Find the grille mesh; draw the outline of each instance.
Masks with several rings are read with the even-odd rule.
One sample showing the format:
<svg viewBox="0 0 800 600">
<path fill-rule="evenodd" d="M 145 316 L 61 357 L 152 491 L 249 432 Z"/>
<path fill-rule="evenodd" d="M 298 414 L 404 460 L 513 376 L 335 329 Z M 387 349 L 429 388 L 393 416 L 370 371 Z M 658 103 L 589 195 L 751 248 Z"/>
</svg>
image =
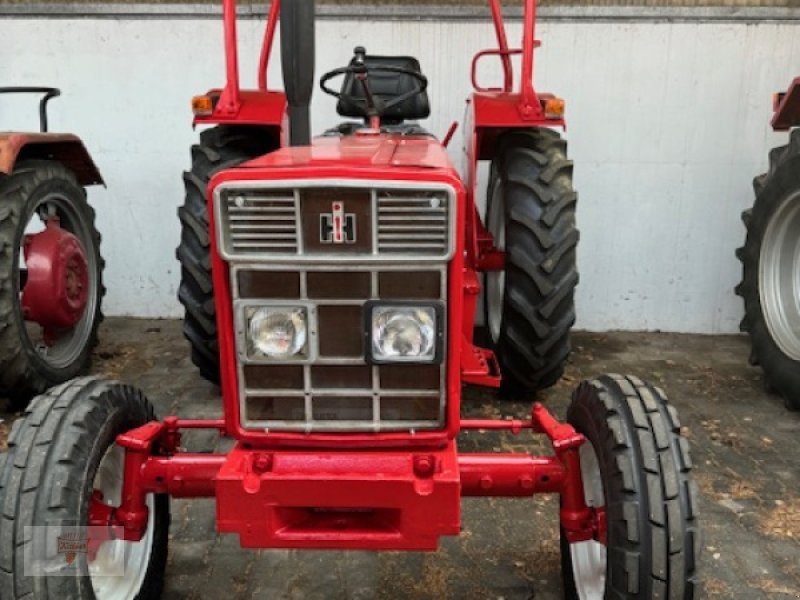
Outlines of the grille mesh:
<svg viewBox="0 0 800 600">
<path fill-rule="evenodd" d="M 449 208 L 446 195 L 431 193 L 397 192 L 380 191 L 377 195 L 378 224 L 377 243 L 378 252 L 388 254 L 424 254 L 439 255 L 445 253 L 447 248 Z"/>
<path fill-rule="evenodd" d="M 298 248 L 297 229 L 297 203 L 292 191 L 284 194 L 276 195 L 229 195 L 226 200 L 225 209 L 226 225 L 229 232 L 230 250 L 235 253 L 263 252 L 268 253 L 296 253 Z"/>
<path fill-rule="evenodd" d="M 370 300 L 409 302 L 442 302 L 446 294 L 446 269 L 443 265 L 410 270 L 400 267 L 378 267 L 375 271 L 362 266 L 355 271 L 342 272 L 329 266 L 304 268 L 296 271 L 273 271 L 249 265 L 244 267 L 233 267 L 232 282 L 254 289 L 262 289 L 251 282 L 263 279 L 261 273 L 276 274 L 286 278 L 298 276 L 301 284 L 295 293 L 286 285 L 280 298 L 257 295 L 236 301 L 238 355 L 242 417 L 245 428 L 292 431 L 394 431 L 436 429 L 444 424 L 445 389 L 445 364 L 421 364 L 369 365 L 365 358 L 364 340 L 365 303 Z M 308 327 L 310 344 L 308 356 L 294 361 L 272 361 L 250 356 L 242 333 L 247 329 L 246 316 L 249 306 L 290 306 L 296 304 L 308 307 Z M 326 284 L 322 297 L 310 298 L 311 282 L 322 279 Z M 353 297 L 352 290 L 360 288 L 355 282 L 364 278 L 368 281 L 361 297 Z"/>
</svg>

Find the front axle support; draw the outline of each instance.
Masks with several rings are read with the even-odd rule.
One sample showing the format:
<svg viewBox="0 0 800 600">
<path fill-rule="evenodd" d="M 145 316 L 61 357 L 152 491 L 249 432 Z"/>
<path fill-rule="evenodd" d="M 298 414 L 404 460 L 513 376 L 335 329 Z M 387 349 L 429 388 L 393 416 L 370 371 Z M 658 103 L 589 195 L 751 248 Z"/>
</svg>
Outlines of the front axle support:
<svg viewBox="0 0 800 600">
<path fill-rule="evenodd" d="M 605 540 L 605 514 L 585 503 L 578 450 L 586 439 L 571 426 L 558 421 L 540 404 L 536 403 L 528 420 L 462 420 L 462 430 L 506 430 L 515 434 L 525 429 L 548 436 L 556 454 L 552 455 L 459 453 L 453 441 L 443 448 L 386 451 L 340 450 L 322 452 L 299 449 L 253 448 L 239 442 L 228 454 L 199 454 L 180 451 L 180 429 L 195 428 L 223 429 L 221 420 L 182 421 L 174 417 L 148 423 L 117 437 L 117 444 L 125 449 L 124 483 L 121 505 L 111 512 L 103 509 L 100 498 L 92 498 L 90 508 L 95 521 L 104 519 L 128 541 L 140 541 L 148 522 L 147 494 L 165 494 L 175 497 L 216 497 L 218 530 L 239 533 L 243 547 L 363 548 L 376 549 L 435 549 L 439 536 L 457 534 L 460 528 L 460 496 L 525 497 L 540 493 L 561 494 L 560 522 L 570 541 Z"/>
</svg>

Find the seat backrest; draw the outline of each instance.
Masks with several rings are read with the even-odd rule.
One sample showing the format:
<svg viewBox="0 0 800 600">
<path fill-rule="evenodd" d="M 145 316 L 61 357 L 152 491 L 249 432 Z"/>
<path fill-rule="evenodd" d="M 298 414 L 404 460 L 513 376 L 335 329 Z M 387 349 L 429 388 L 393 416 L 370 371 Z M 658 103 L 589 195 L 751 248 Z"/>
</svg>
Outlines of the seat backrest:
<svg viewBox="0 0 800 600">
<path fill-rule="evenodd" d="M 372 94 L 386 101 L 418 88 L 421 83 L 413 77 L 402 73 L 380 72 L 369 72 L 368 81 Z M 361 83 L 351 74 L 346 74 L 341 91 L 342 95 L 337 104 L 337 113 L 343 117 L 366 118 L 366 102 Z M 429 100 L 426 92 L 422 92 L 387 110 L 382 116 L 382 120 L 387 123 L 396 123 L 406 120 L 427 118 L 430 113 Z M 401 56 L 365 56 L 365 63 L 369 68 L 383 65 L 402 68 L 422 73 L 419 62 L 415 57 Z M 350 101 L 346 96 L 356 99 L 357 101 Z"/>
</svg>

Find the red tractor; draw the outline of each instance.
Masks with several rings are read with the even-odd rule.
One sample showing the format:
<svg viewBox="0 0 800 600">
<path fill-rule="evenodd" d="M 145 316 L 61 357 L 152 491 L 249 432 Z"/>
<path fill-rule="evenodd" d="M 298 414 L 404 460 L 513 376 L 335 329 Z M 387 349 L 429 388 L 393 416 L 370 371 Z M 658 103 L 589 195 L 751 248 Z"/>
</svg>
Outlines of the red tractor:
<svg viewBox="0 0 800 600">
<path fill-rule="evenodd" d="M 104 183 L 99 172 L 80 139 L 72 134 L 48 133 L 47 103 L 61 94 L 57 88 L 37 87 L 2 87 L 0 94 L 23 93 L 43 94 L 39 105 L 40 133 L 0 132 L 0 395 L 8 395 L 15 401 L 24 401 L 53 385 L 72 379 L 87 369 L 101 319 L 102 277 L 103 261 L 99 252 L 100 236 L 95 228 L 95 213 L 87 201 L 84 186 Z"/>
<path fill-rule="evenodd" d="M 564 424 L 536 403 L 526 419 L 490 420 L 461 418 L 460 401 L 464 383 L 528 392 L 553 383 L 560 375 L 573 316 L 575 201 L 564 144 L 553 128 L 563 126 L 563 100 L 532 88 L 535 1 L 526 0 L 521 48 L 509 48 L 498 1 L 490 0 L 498 47 L 475 55 L 498 57 L 503 67 L 504 87 L 472 93 L 463 128 L 468 169 L 462 178 L 452 165 L 442 143 L 414 121 L 428 116 L 427 81 L 416 58 L 372 55 L 358 47 L 348 65 L 323 75 L 321 89 L 337 98 L 339 114 L 352 119 L 311 140 L 308 108 L 313 85 L 314 0 L 273 1 L 268 18 L 256 90 L 239 90 L 234 0 L 224 0 L 227 85 L 192 100 L 197 124 L 212 124 L 193 151 L 179 256 L 183 265 L 181 297 L 187 309 L 186 331 L 203 374 L 221 382 L 224 419 L 204 420 L 167 417 L 159 421 L 144 394 L 131 386 L 95 378 L 76 379 L 38 397 L 12 431 L 5 468 L 0 475 L 4 511 L 0 526 L 0 564 L 9 598 L 150 598 L 160 594 L 167 553 L 170 497 L 215 499 L 218 531 L 238 534 L 242 547 L 396 550 L 436 550 L 440 536 L 459 534 L 462 496 L 528 497 L 542 493 L 559 494 L 565 591 L 570 598 L 693 598 L 697 587 L 698 517 L 688 448 L 676 413 L 660 390 L 633 376 L 605 375 L 578 385 Z M 543 434 L 552 442 L 553 455 L 463 453 L 458 450 L 457 435 L 468 429 Z M 201 428 L 217 430 L 235 442 L 226 454 L 191 453 L 181 448 L 181 432 Z M 268 91 L 264 76 L 280 11 L 284 92 Z M 492 349 L 475 345 L 473 331 L 481 274 L 485 274 Z M 488 216 L 477 211 L 476 167 L 479 160 L 492 161 Z M 84 545 L 66 562 L 53 539 L 66 548 L 76 539 Z M 516 91 L 511 56 L 522 55 Z"/>
<path fill-rule="evenodd" d="M 753 206 L 741 214 L 747 230 L 745 245 L 736 251 L 743 266 L 743 278 L 735 292 L 744 299 L 745 314 L 739 328 L 750 335 L 752 346 L 750 362 L 763 368 L 768 389 L 782 396 L 788 408 L 800 411 L 800 77 L 795 79 L 788 90 L 775 96 L 772 126 L 775 131 L 791 131 L 788 144 L 772 149 L 769 154 L 769 167 L 767 172 L 756 177 L 753 182 L 756 197 Z"/>
</svg>

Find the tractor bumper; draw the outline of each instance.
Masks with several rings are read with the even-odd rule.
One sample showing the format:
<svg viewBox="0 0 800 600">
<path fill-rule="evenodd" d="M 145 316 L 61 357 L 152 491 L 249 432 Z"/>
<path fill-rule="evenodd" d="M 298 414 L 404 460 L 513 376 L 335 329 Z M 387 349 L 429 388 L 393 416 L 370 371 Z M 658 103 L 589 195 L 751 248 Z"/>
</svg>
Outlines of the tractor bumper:
<svg viewBox="0 0 800 600">
<path fill-rule="evenodd" d="M 249 450 L 237 445 L 227 456 L 216 477 L 217 519 L 219 532 L 239 533 L 242 547 L 265 548 L 309 548 L 395 550 L 435 550 L 441 535 L 458 535 L 460 527 L 460 498 L 459 469 L 455 448 L 452 442 L 445 450 L 419 452 L 322 452 Z"/>
</svg>

